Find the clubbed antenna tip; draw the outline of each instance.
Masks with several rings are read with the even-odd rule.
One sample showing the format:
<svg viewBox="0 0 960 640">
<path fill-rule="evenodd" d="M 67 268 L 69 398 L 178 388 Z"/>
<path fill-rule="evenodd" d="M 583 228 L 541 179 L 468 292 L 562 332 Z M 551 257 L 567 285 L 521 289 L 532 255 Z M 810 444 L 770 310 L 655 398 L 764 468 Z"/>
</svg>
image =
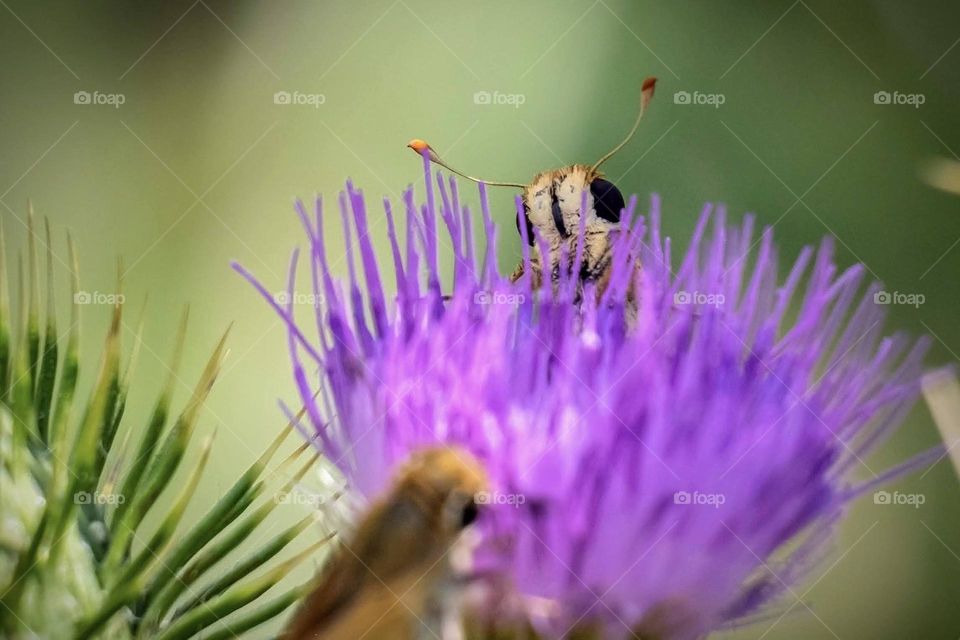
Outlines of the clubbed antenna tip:
<svg viewBox="0 0 960 640">
<path fill-rule="evenodd" d="M 657 79 L 656 77 L 647 77 L 642 84 L 642 106 L 645 108 L 654 95 Z"/>
<path fill-rule="evenodd" d="M 649 104 L 653 97 L 657 79 L 654 77 L 648 77 L 643 82 L 641 88 L 641 97 L 639 113 L 633 126 L 624 139 L 619 144 L 606 154 L 599 159 L 591 168 L 595 171 L 607 160 L 623 148 L 630 140 L 636 132 Z"/>
<path fill-rule="evenodd" d="M 422 156 L 426 153 L 430 161 L 458 175 L 476 183 L 484 183 L 491 186 L 504 186 L 520 188 L 524 188 L 526 185 L 518 183 L 485 180 L 468 175 L 455 169 L 442 160 L 433 148 L 426 141 L 419 139 L 413 139 L 406 145 L 417 153 Z"/>
<path fill-rule="evenodd" d="M 440 159 L 430 145 L 426 141 L 419 139 L 413 139 L 406 145 L 420 155 L 423 155 L 424 151 L 428 152 L 431 161 L 437 163 Z"/>
</svg>

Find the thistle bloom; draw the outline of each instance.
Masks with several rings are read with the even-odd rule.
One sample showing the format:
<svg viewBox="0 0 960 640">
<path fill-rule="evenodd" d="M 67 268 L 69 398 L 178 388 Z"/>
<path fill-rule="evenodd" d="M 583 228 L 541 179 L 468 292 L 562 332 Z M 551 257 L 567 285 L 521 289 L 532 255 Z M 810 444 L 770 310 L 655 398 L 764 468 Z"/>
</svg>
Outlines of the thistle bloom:
<svg viewBox="0 0 960 640">
<path fill-rule="evenodd" d="M 460 203 L 456 181 L 433 177 L 425 163 L 426 202 L 417 208 L 412 189 L 405 191 L 403 239 L 389 201 L 384 202 L 393 263 L 387 265 L 374 254 L 364 196 L 349 183 L 340 197 L 349 279 L 343 284 L 331 277 L 319 199 L 314 217 L 297 205 L 310 240 L 306 283 L 325 303 L 313 322 L 299 325 L 294 318 L 297 254 L 291 264 L 286 305 L 279 305 L 253 277 L 238 266 L 286 321 L 295 380 L 311 423 L 307 434 L 359 494 L 372 497 L 382 490 L 396 464 L 418 448 L 439 442 L 462 445 L 484 462 L 495 486 L 483 525 L 479 561 L 504 574 L 515 598 L 499 598 L 489 606 L 517 606 L 546 636 L 561 637 L 575 627 L 598 629 L 611 638 L 637 631 L 661 638 L 692 638 L 761 610 L 814 566 L 850 501 L 893 476 L 932 459 L 930 451 L 892 470 L 872 470 L 864 460 L 898 425 L 918 395 L 927 340 L 882 335 L 883 306 L 873 303 L 877 285 L 865 285 L 862 264 L 838 272 L 830 240 L 803 251 L 781 283 L 771 229 L 754 238 L 752 217 L 728 227 L 723 209 L 704 208 L 687 252 L 675 267 L 669 239 L 660 237 L 660 200 L 652 198 L 647 216 L 633 216 L 637 198 L 631 199 L 614 256 L 640 256 L 641 271 L 621 259 L 603 296 L 577 294 L 577 283 L 562 272 L 553 291 L 536 291 L 527 279 L 512 284 L 496 268 L 495 232 L 482 184 L 483 243 L 474 243 L 471 213 Z M 452 253 L 452 280 L 442 282 L 440 247 Z M 635 286 L 639 302 L 625 294 Z M 386 278 L 397 292 L 388 296 Z"/>
</svg>

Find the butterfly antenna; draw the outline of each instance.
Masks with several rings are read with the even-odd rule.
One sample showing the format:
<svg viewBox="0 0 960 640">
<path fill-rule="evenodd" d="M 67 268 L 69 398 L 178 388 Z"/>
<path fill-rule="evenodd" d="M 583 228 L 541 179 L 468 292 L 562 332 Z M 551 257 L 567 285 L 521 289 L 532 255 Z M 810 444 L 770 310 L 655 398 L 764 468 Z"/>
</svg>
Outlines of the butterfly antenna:
<svg viewBox="0 0 960 640">
<path fill-rule="evenodd" d="M 637 130 L 643 117 L 647 107 L 654 94 L 657 79 L 654 77 L 649 77 L 643 81 L 642 86 L 640 108 L 637 118 L 632 128 L 625 138 L 615 147 L 610 151 L 599 159 L 592 167 L 594 171 L 598 169 L 600 165 L 610 158 L 623 148 L 630 140 Z"/>
<path fill-rule="evenodd" d="M 466 174 L 455 169 L 442 160 L 432 147 L 424 141 L 419 139 L 414 139 L 409 142 L 407 146 L 422 156 L 424 152 L 427 152 L 430 161 L 464 178 L 477 183 L 483 183 L 490 186 L 501 186 L 508 187 L 525 188 L 527 185 L 519 183 L 491 181 L 480 179 Z"/>
</svg>

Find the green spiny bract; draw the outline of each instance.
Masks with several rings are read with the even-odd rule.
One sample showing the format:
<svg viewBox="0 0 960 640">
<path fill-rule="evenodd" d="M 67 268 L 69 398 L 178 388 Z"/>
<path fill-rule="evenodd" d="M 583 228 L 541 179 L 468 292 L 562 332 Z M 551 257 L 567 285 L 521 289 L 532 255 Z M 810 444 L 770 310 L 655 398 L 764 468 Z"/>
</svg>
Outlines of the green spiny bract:
<svg viewBox="0 0 960 640">
<path fill-rule="evenodd" d="M 201 410 L 224 362 L 226 335 L 218 342 L 185 407 L 177 414 L 171 411 L 171 398 L 184 343 L 187 315 L 183 315 L 166 381 L 149 416 L 125 416 L 125 404 L 137 347 L 124 365 L 120 342 L 124 298 L 118 294 L 92 387 L 86 394 L 77 388 L 78 372 L 94 364 L 79 361 L 79 306 L 83 301 L 73 243 L 68 241 L 73 297 L 68 330 L 60 336 L 53 292 L 53 255 L 49 227 L 46 231 L 46 299 L 43 306 L 32 210 L 28 219 L 28 273 L 9 271 L 0 225 L 0 545 L 0 637 L 22 640 L 29 638 L 78 639 L 192 638 L 201 633 L 234 637 L 282 613 L 306 591 L 306 584 L 281 592 L 273 587 L 326 540 L 317 541 L 298 553 L 281 553 L 301 533 L 314 530 L 308 517 L 280 533 L 265 546 L 244 555 L 237 549 L 281 501 L 266 490 L 268 466 L 290 429 L 289 425 L 193 527 L 180 522 L 205 467 L 213 438 L 203 441 L 199 460 L 182 483 L 171 482 L 192 441 Z M 165 507 L 157 525 L 147 526 L 145 516 L 158 501 Z M 314 460 L 289 477 L 281 491 L 289 491 Z M 271 476 L 288 468 L 307 447 L 300 447 Z M 117 444 L 122 421 L 129 435 L 128 444 Z M 17 292 L 16 305 L 10 305 L 10 290 Z M 206 573 L 215 567 L 220 579 Z M 243 573 L 229 570 L 242 565 Z"/>
</svg>

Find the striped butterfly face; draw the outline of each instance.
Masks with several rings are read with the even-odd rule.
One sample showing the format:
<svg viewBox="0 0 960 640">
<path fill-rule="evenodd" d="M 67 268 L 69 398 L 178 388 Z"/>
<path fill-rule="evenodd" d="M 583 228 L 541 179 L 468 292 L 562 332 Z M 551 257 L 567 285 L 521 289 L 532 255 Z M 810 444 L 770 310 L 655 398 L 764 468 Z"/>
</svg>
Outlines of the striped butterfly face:
<svg viewBox="0 0 960 640">
<path fill-rule="evenodd" d="M 574 165 L 538 174 L 524 190 L 522 197 L 528 244 L 535 246 L 534 227 L 551 248 L 576 234 L 579 228 L 586 193 L 585 224 L 589 226 L 599 218 L 612 222 L 618 222 L 624 205 L 623 197 L 615 185 L 599 176 L 595 170 L 585 165 Z M 518 232 L 522 221 L 518 216 L 517 220 Z"/>
</svg>

